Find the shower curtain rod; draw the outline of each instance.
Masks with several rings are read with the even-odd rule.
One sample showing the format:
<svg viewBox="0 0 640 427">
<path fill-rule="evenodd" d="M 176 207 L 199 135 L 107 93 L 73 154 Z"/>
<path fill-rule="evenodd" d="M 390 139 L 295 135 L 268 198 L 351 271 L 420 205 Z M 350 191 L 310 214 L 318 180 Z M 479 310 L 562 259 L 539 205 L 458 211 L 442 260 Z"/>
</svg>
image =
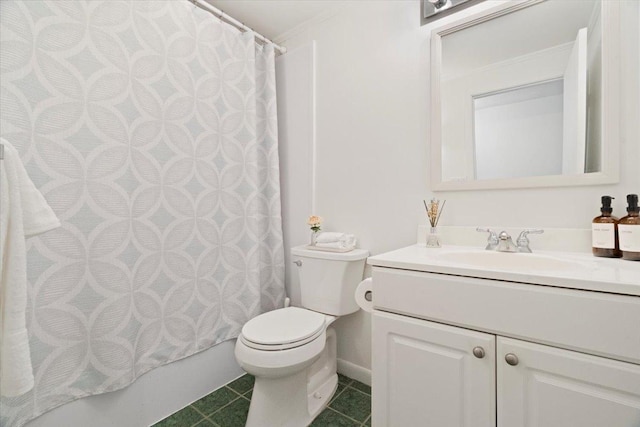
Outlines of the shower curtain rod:
<svg viewBox="0 0 640 427">
<path fill-rule="evenodd" d="M 255 38 L 256 38 L 264 43 L 272 44 L 277 51 L 282 54 L 286 53 L 287 49 L 284 47 L 274 43 L 274 42 L 232 17 L 221 10 L 203 0 L 188 0 L 196 6 L 211 13 L 230 24 L 243 31 L 250 31 L 254 33 Z"/>
</svg>

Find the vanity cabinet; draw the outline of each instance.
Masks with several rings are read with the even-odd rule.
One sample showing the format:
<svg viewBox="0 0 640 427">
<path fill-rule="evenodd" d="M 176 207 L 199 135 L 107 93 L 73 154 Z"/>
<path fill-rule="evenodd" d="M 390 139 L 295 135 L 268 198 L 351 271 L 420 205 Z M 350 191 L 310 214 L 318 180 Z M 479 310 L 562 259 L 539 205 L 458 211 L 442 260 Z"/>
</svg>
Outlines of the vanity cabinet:
<svg viewBox="0 0 640 427">
<path fill-rule="evenodd" d="M 373 421 L 376 426 L 462 426 L 487 427 L 495 425 L 496 404 L 495 389 L 495 336 L 469 330 L 377 311 L 373 317 L 374 341 L 373 345 L 374 363 L 372 371 L 374 387 Z M 474 348 L 479 357 L 474 356 Z"/>
<path fill-rule="evenodd" d="M 628 363 L 508 338 L 497 337 L 497 372 L 498 426 L 567 427 L 576 426 L 585 427 L 590 426 L 633 427 L 640 426 L 640 366 Z M 518 363 L 513 367 L 504 360 L 505 355 L 513 355 L 518 358 Z"/>
<path fill-rule="evenodd" d="M 373 259 L 373 331 L 372 372 L 373 394 L 372 422 L 374 427 L 420 426 L 431 427 L 525 427 L 640 427 L 640 297 L 580 290 L 381 267 Z"/>
</svg>

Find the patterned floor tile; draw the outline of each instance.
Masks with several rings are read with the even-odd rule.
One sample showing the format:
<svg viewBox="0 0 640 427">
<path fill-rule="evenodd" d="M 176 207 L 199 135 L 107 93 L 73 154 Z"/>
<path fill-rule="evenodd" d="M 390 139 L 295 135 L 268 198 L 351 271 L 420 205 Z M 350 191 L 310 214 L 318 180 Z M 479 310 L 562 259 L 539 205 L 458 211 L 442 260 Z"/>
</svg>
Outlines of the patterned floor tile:
<svg viewBox="0 0 640 427">
<path fill-rule="evenodd" d="M 332 398 L 330 401 L 330 403 L 336 399 L 342 392 L 346 387 L 344 384 L 340 383 L 339 382 L 336 391 L 332 397 Z"/>
<path fill-rule="evenodd" d="M 354 381 L 352 379 L 341 374 L 338 374 L 338 382 L 345 385 L 351 384 L 350 383 Z"/>
<path fill-rule="evenodd" d="M 227 387 L 223 387 L 196 401 L 191 405 L 206 416 L 210 415 L 230 402 L 239 396 Z"/>
<path fill-rule="evenodd" d="M 202 421 L 192 427 L 219 427 L 218 425 L 209 420 L 209 419 L 206 418 L 202 420 Z"/>
<path fill-rule="evenodd" d="M 371 387 L 367 385 L 354 380 L 349 386 L 365 393 L 371 395 Z"/>
<path fill-rule="evenodd" d="M 359 423 L 348 418 L 328 408 L 327 408 L 313 421 L 310 427 L 346 427 L 359 426 Z"/>
<path fill-rule="evenodd" d="M 230 383 L 226 386 L 241 394 L 243 394 L 252 389 L 255 381 L 255 378 L 251 375 L 247 374 Z"/>
<path fill-rule="evenodd" d="M 216 424 L 223 427 L 244 427 L 246 422 L 250 403 L 248 400 L 241 397 L 238 397 L 237 399 L 225 407 L 215 413 L 209 417 Z"/>
<path fill-rule="evenodd" d="M 217 390 L 195 402 L 190 406 L 157 423 L 154 427 L 244 427 L 246 421 L 252 393 L 252 389 L 255 379 L 249 375 L 244 375 L 226 386 Z M 339 375 L 339 382 L 337 390 L 330 403 L 330 407 L 325 409 L 314 421 L 310 426 L 317 427 L 340 427 L 371 426 L 371 419 L 370 415 L 371 407 L 370 387 L 344 376 Z M 198 411 L 208 416 L 208 418 L 203 417 Z M 243 394 L 240 398 L 236 393 Z"/>
<path fill-rule="evenodd" d="M 356 420 L 361 423 L 365 421 L 371 412 L 371 397 L 357 390 L 347 387 L 334 401 L 330 403 L 330 407 L 338 412 Z"/>
<path fill-rule="evenodd" d="M 155 424 L 153 427 L 188 427 L 192 426 L 200 421 L 204 418 L 200 413 L 191 407 L 188 406 L 177 412 Z"/>
</svg>

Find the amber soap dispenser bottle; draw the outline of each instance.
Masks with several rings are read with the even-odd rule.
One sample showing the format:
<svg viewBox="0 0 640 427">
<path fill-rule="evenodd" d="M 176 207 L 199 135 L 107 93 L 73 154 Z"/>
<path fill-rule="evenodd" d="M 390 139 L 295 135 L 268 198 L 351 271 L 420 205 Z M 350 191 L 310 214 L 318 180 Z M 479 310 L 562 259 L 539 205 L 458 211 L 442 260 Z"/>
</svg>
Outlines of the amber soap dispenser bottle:
<svg viewBox="0 0 640 427">
<path fill-rule="evenodd" d="M 622 256 L 618 246 L 618 218 L 611 215 L 612 211 L 611 202 L 614 198 L 610 196 L 602 196 L 602 200 L 601 215 L 593 219 L 592 226 L 592 251 L 594 256 L 615 258 Z"/>
<path fill-rule="evenodd" d="M 629 194 L 627 197 L 627 209 L 628 215 L 619 220 L 619 242 L 622 253 L 622 258 L 627 260 L 640 261 L 640 209 L 638 206 L 638 195 L 634 194 Z"/>
</svg>

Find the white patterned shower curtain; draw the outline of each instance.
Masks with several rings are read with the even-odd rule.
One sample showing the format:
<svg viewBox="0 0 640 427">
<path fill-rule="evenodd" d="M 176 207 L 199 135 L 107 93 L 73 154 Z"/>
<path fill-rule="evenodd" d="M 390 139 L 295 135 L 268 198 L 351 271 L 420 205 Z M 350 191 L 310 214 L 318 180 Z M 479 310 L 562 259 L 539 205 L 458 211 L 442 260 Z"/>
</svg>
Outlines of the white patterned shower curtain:
<svg viewBox="0 0 640 427">
<path fill-rule="evenodd" d="M 281 225 L 273 47 L 256 46 L 252 34 L 243 34 L 186 1 L 4 0 L 0 1 L 1 135 L 18 149 L 29 174 L 61 220 L 62 228 L 30 240 L 28 247 L 29 306 L 26 310 L 36 387 L 22 397 L 0 399 L 0 426 L 18 426 L 46 411 L 77 398 L 123 388 L 150 369 L 193 354 L 238 335 L 243 324 L 257 314 L 281 306 L 284 296 L 284 262 Z"/>
</svg>

